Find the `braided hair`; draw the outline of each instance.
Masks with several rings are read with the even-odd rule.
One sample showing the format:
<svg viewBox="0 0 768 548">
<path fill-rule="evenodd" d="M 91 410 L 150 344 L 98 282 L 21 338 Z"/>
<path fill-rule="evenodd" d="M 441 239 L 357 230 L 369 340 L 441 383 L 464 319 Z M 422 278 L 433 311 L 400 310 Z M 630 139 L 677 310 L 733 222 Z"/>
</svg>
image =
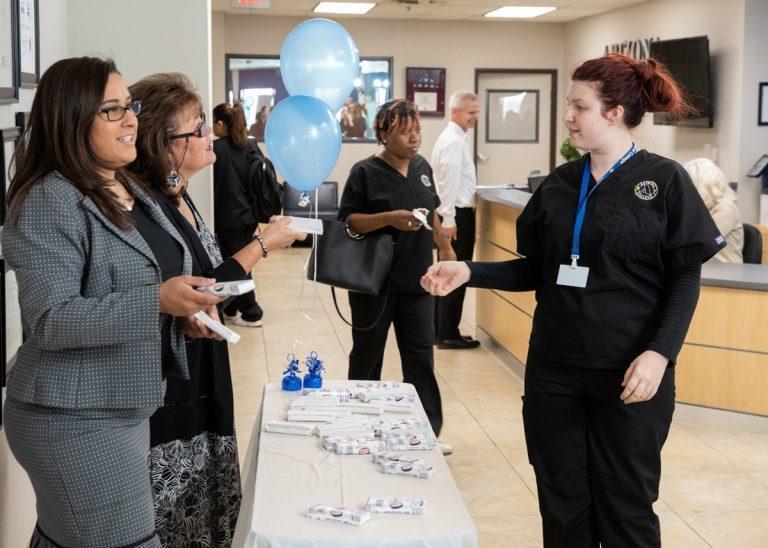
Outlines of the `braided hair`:
<svg viewBox="0 0 768 548">
<path fill-rule="evenodd" d="M 418 109 L 414 103 L 403 99 L 393 99 L 380 106 L 377 110 L 374 125 L 375 134 L 378 144 L 384 144 L 383 136 L 389 134 L 394 131 L 403 123 L 407 124 L 410 122 L 419 123 L 420 118 Z"/>
</svg>

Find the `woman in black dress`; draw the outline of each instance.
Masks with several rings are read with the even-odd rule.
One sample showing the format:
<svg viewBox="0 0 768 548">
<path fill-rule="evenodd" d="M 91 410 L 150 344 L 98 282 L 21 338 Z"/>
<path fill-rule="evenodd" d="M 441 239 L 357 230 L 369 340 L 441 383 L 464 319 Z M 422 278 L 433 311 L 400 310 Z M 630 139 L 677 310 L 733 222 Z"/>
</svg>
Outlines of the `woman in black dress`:
<svg viewBox="0 0 768 548">
<path fill-rule="evenodd" d="M 378 108 L 375 124 L 377 141 L 385 147 L 381 152 L 357 163 L 352 168 L 341 199 L 339 217 L 353 233 L 364 234 L 382 232 L 392 234 L 396 240 L 387 290 L 378 297 L 350 292 L 349 297 L 354 326 L 375 326 L 368 330 L 353 329 L 353 346 L 349 360 L 349 379 L 380 380 L 384 351 L 390 325 L 394 324 L 401 359 L 404 381 L 415 386 L 435 434 L 439 435 L 442 425 L 441 399 L 434 371 L 433 343 L 435 338 L 434 315 L 434 299 L 421 288 L 419 279 L 428 266 L 432 264 L 433 243 L 437 244 L 442 255 L 456 258 L 448 239 L 444 235 L 435 209 L 439 204 L 431 168 L 425 159 L 417 154 L 421 143 L 421 131 L 419 113 L 411 102 L 396 98 Z M 424 209 L 425 219 L 432 224 L 433 231 L 429 231 L 411 212 L 415 209 Z M 446 444 L 444 451 L 451 452 Z"/>
<path fill-rule="evenodd" d="M 241 496 L 238 456 L 234 427 L 232 383 L 226 342 L 217 339 L 193 317 L 187 322 L 197 329 L 196 338 L 187 340 L 187 352 L 190 380 L 169 377 L 164 405 L 150 418 L 151 451 L 149 462 L 154 498 L 158 534 L 165 546 L 229 546 L 234 532 Z M 254 264 L 271 251 L 288 245 L 306 235 L 287 229 L 288 218 L 273 223 L 251 243 L 224 262 L 217 244 L 187 192 L 188 180 L 197 172 L 214 162 L 210 127 L 206 124 L 201 100 L 186 76 L 177 73 L 154 74 L 130 86 L 131 95 L 142 99 L 142 121 L 137 138 L 137 160 L 130 166 L 132 171 L 152 188 L 154 197 L 185 240 L 193 259 L 193 271 L 223 281 L 246 280 Z M 208 314 L 218 320 L 218 311 L 214 309 Z"/>
</svg>

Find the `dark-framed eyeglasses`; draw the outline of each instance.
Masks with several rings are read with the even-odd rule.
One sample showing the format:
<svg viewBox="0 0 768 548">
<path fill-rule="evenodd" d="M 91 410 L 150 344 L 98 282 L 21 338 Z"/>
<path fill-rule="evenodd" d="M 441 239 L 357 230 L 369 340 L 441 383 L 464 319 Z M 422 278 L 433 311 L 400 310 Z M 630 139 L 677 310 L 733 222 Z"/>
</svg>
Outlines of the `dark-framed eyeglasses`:
<svg viewBox="0 0 768 548">
<path fill-rule="evenodd" d="M 141 110 L 141 100 L 131 102 L 127 106 L 117 105 L 101 109 L 99 112 L 104 115 L 108 121 L 118 121 L 123 120 L 128 110 L 132 111 L 137 117 Z"/>
<path fill-rule="evenodd" d="M 205 116 L 204 114 L 201 114 L 202 121 L 198 125 L 193 132 L 189 132 L 180 134 L 172 134 L 168 136 L 169 140 L 174 140 L 183 138 L 188 140 L 190 138 L 202 138 L 206 136 L 207 132 L 207 128 Z"/>
</svg>

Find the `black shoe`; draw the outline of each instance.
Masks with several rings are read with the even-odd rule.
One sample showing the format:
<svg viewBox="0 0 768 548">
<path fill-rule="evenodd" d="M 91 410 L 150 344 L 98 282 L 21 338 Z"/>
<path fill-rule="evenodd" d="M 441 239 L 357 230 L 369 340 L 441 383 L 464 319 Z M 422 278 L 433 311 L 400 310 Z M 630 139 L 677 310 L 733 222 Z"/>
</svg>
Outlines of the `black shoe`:
<svg viewBox="0 0 768 548">
<path fill-rule="evenodd" d="M 464 337 L 459 339 L 443 340 L 438 341 L 437 345 L 438 349 L 469 349 L 476 348 L 480 346 L 480 342 L 476 340 L 469 340 Z"/>
</svg>

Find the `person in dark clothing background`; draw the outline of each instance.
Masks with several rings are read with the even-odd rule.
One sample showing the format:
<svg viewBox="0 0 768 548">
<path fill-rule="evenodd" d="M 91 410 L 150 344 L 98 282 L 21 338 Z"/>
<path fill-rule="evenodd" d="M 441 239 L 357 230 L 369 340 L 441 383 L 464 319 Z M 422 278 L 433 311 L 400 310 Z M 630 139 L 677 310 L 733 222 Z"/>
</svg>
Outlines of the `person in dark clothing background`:
<svg viewBox="0 0 768 548">
<path fill-rule="evenodd" d="M 376 325 L 370 330 L 353 329 L 353 346 L 349 360 L 349 379 L 380 380 L 385 346 L 390 325 L 394 325 L 402 366 L 404 381 L 415 386 L 435 434 L 439 435 L 442 424 L 441 398 L 434 372 L 433 342 L 434 338 L 434 299 L 419 286 L 420 276 L 432 262 L 433 240 L 444 255 L 455 258 L 449 239 L 444 234 L 435 210 L 439 203 L 430 166 L 418 153 L 421 142 L 421 130 L 418 112 L 411 102 L 396 98 L 384 104 L 377 111 L 374 128 L 378 142 L 384 146 L 383 151 L 357 163 L 352 168 L 341 199 L 339 217 L 353 234 L 363 235 L 381 231 L 391 234 L 395 239 L 394 252 L 387 289 L 380 295 L 373 296 L 350 292 L 349 299 L 354 325 L 359 327 Z M 434 229 L 431 233 L 411 212 L 417 208 L 423 208 Z M 443 452 L 450 452 L 449 445 L 443 444 Z"/>
<path fill-rule="evenodd" d="M 675 402 L 674 365 L 696 308 L 702 264 L 726 245 L 684 168 L 672 160 L 636 148 L 630 131 L 639 125 L 645 112 L 663 112 L 676 119 L 690 110 L 673 78 L 655 59 L 635 61 L 623 55 L 613 54 L 583 63 L 573 74 L 564 120 L 573 146 L 590 153 L 553 171 L 533 195 L 517 222 L 518 252 L 525 258 L 499 263 L 445 262 L 431 266 L 421 284 L 434 295 L 443 295 L 464 284 L 510 291 L 536 291 L 537 302 L 525 371 L 523 417 L 529 459 L 536 474 L 545 547 L 660 547 L 660 522 L 651 505 L 657 500 L 661 470 L 661 450 L 670 428 Z"/>
<path fill-rule="evenodd" d="M 258 222 L 247 194 L 246 187 L 249 182 L 249 172 L 253 158 L 255 143 L 249 142 L 247 127 L 242 105 L 238 104 L 221 103 L 213 109 L 213 131 L 217 139 L 213 144 L 216 161 L 214 165 L 214 229 L 224 259 L 228 259 L 252 241 Z M 262 323 L 263 311 L 257 303 L 254 292 L 248 292 L 231 300 L 224 308 L 224 317 L 236 325 L 254 327 L 260 327 Z"/>
</svg>

